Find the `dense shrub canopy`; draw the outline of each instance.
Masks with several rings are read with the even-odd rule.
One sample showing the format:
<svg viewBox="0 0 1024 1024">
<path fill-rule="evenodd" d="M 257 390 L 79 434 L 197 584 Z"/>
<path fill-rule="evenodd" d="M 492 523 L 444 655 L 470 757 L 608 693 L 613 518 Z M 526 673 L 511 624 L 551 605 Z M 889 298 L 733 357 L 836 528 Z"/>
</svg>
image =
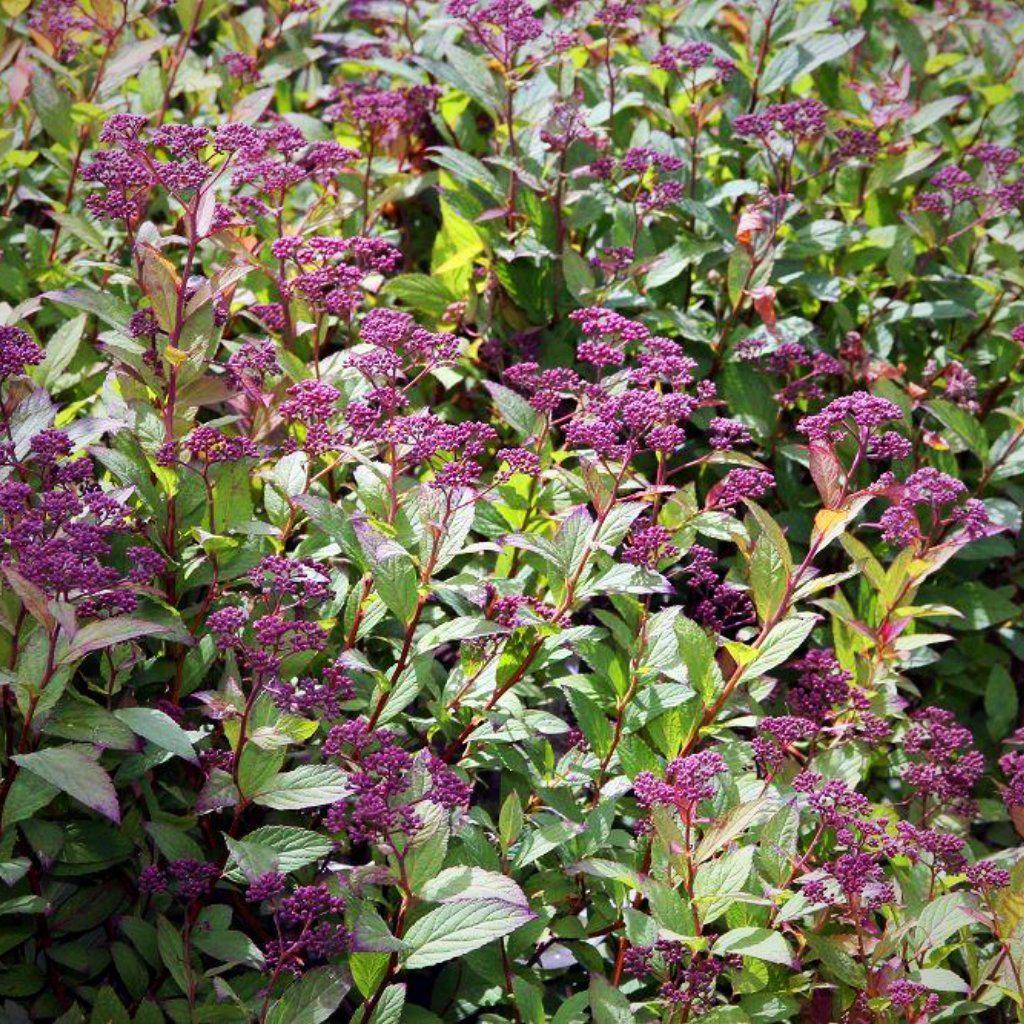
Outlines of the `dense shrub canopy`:
<svg viewBox="0 0 1024 1024">
<path fill-rule="evenodd" d="M 0 995 L 3 1020 L 426 1024 L 468 1020 L 568 1024 L 1013 1020 L 1024 1011 L 1024 742 L 1017 697 L 1024 666 L 1019 529 L 1024 461 L 1024 160 L 1024 13 L 1010 0 L 684 0 L 659 6 L 632 0 L 266 0 L 2 0 L 0 164 Z"/>
</svg>

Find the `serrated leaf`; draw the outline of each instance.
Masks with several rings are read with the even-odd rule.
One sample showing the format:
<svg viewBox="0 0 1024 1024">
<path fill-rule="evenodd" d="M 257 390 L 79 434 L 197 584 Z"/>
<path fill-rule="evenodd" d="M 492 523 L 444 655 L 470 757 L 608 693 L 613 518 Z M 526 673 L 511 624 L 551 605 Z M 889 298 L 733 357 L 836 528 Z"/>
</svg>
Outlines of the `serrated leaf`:
<svg viewBox="0 0 1024 1024">
<path fill-rule="evenodd" d="M 308 829 L 287 825 L 267 825 L 256 829 L 244 836 L 243 840 L 247 847 L 266 851 L 276 862 L 277 870 L 286 873 L 294 872 L 327 856 L 334 850 L 334 844 L 326 836 Z M 234 881 L 240 881 L 245 877 L 243 872 L 229 865 L 224 876 Z"/>
<path fill-rule="evenodd" d="M 506 875 L 476 867 L 453 867 L 444 870 L 424 885 L 419 892 L 420 897 L 425 900 L 447 904 L 466 901 L 499 900 L 529 910 L 529 904 L 525 894 L 517 883 Z"/>
<path fill-rule="evenodd" d="M 717 955 L 728 952 L 752 957 L 769 962 L 790 966 L 794 964 L 794 955 L 782 934 L 766 928 L 754 927 L 739 927 L 727 932 L 715 941 L 713 950 Z"/>
<path fill-rule="evenodd" d="M 768 64 L 761 78 L 760 89 L 762 95 L 769 95 L 814 70 L 821 65 L 838 59 L 855 47 L 864 37 L 864 31 L 859 29 L 848 32 L 824 34 L 792 42 L 783 48 Z"/>
<path fill-rule="evenodd" d="M 404 965 L 409 969 L 426 967 L 464 955 L 512 932 L 536 917 L 532 912 L 520 905 L 499 900 L 479 899 L 456 902 L 440 906 L 418 919 L 407 931 L 404 938 L 412 950 Z"/>
<path fill-rule="evenodd" d="M 344 972 L 339 966 L 324 966 L 304 974 L 301 979 L 292 983 L 282 996 L 271 1005 L 265 1018 L 265 1024 L 321 1024 L 332 1016 L 341 1004 L 351 986 Z"/>
<path fill-rule="evenodd" d="M 133 732 L 159 747 L 192 763 L 198 762 L 192 743 L 183 729 L 165 712 L 152 708 L 135 707 L 119 709 L 114 712 L 115 716 L 129 727 Z"/>
<path fill-rule="evenodd" d="M 632 1024 L 636 1018 L 628 999 L 620 990 L 614 987 L 601 975 L 592 975 L 588 995 L 589 1007 L 595 1024 Z"/>
<path fill-rule="evenodd" d="M 775 626 L 760 645 L 753 659 L 743 670 L 742 678 L 748 680 L 763 675 L 784 662 L 804 643 L 819 619 L 816 614 L 805 612 L 798 612 L 784 619 Z"/>
<path fill-rule="evenodd" d="M 363 519 L 354 519 L 352 525 L 369 565 L 377 592 L 386 606 L 405 623 L 411 622 L 418 602 L 418 575 L 411 557 L 397 542 L 378 532 Z"/>
<path fill-rule="evenodd" d="M 131 616 L 117 616 L 89 623 L 77 632 L 58 660 L 59 664 L 72 664 L 90 653 L 147 636 L 159 636 L 173 638 L 176 642 L 191 644 L 191 638 L 187 633 L 166 623 L 155 622 Z"/>
<path fill-rule="evenodd" d="M 346 773 L 330 765 L 302 765 L 290 771 L 279 773 L 268 780 L 261 789 L 251 797 L 255 803 L 278 810 L 294 810 L 320 806 L 338 801 L 350 793 Z"/>
<path fill-rule="evenodd" d="M 183 940 L 180 930 L 161 914 L 157 921 L 157 946 L 162 962 L 182 993 L 189 993 L 190 987 L 189 970 Z"/>
<path fill-rule="evenodd" d="M 698 906 L 702 923 L 706 925 L 714 920 L 728 909 L 736 895 L 741 893 L 752 869 L 755 847 L 747 845 L 700 866 L 696 873 L 694 881 L 694 901 Z"/>
<path fill-rule="evenodd" d="M 120 823 L 120 809 L 116 792 L 109 775 L 100 765 L 92 748 L 75 745 L 53 747 L 25 754 L 16 755 L 11 759 L 21 767 L 116 823 Z"/>
</svg>

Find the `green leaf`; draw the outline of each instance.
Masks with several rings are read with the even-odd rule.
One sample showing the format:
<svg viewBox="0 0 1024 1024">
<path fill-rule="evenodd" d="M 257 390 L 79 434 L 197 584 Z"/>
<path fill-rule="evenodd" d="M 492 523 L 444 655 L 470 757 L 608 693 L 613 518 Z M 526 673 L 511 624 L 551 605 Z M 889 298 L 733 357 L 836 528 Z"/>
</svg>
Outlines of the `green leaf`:
<svg viewBox="0 0 1024 1024">
<path fill-rule="evenodd" d="M 988 458 L 989 446 L 985 432 L 979 420 L 966 410 L 944 399 L 934 398 L 927 403 L 926 408 L 958 439 L 964 444 L 983 462 Z"/>
<path fill-rule="evenodd" d="M 97 755 L 93 748 L 82 745 L 70 745 L 62 747 L 53 747 L 26 754 L 16 755 L 11 759 L 21 767 L 116 823 L 120 823 L 120 811 L 117 795 L 109 775 L 98 763 Z"/>
<path fill-rule="evenodd" d="M 190 971 L 187 963 L 184 945 L 180 929 L 174 925 L 164 916 L 159 915 L 157 925 L 157 944 L 161 960 L 169 973 L 182 992 L 187 994 L 190 990 Z"/>
<path fill-rule="evenodd" d="M 702 864 L 696 873 L 694 883 L 694 900 L 698 906 L 702 922 L 705 926 L 727 910 L 737 896 L 742 892 L 751 871 L 755 847 L 747 846 L 733 851 L 716 860 Z"/>
<path fill-rule="evenodd" d="M 918 916 L 916 924 L 916 932 L 920 950 L 924 951 L 942 944 L 959 929 L 973 925 L 976 920 L 976 897 L 967 892 L 952 892 L 941 895 L 924 907 Z"/>
<path fill-rule="evenodd" d="M 32 375 L 41 386 L 49 388 L 53 386 L 62 372 L 66 369 L 74 357 L 83 334 L 87 318 L 83 313 L 64 322 L 51 336 L 45 347 L 45 358 Z"/>
<path fill-rule="evenodd" d="M 412 969 L 430 966 L 464 955 L 510 933 L 534 919 L 535 915 L 521 905 L 493 899 L 473 899 L 442 905 L 419 919 L 406 931 L 405 940 L 412 951 L 405 961 L 405 967 Z"/>
<path fill-rule="evenodd" d="M 512 845 L 521 833 L 524 825 L 524 815 L 521 801 L 517 792 L 512 790 L 502 805 L 499 816 L 499 834 L 503 844 L 506 848 Z"/>
<path fill-rule="evenodd" d="M 496 198 L 501 196 L 503 191 L 497 179 L 484 163 L 464 151 L 444 146 L 436 146 L 431 151 L 431 159 L 434 164 L 447 170 L 461 181 L 479 186 Z"/>
<path fill-rule="evenodd" d="M 789 865 L 796 851 L 799 834 L 800 812 L 793 806 L 784 803 L 762 827 L 759 843 L 758 862 L 771 881 L 777 884 L 787 877 Z"/>
<path fill-rule="evenodd" d="M 60 787 L 51 784 L 39 776 L 28 772 L 20 772 L 15 778 L 3 810 L 3 823 L 5 827 L 31 817 L 37 811 L 48 805 L 59 791 Z"/>
<path fill-rule="evenodd" d="M 679 654 L 687 670 L 689 684 L 707 704 L 719 692 L 723 684 L 721 672 L 715 659 L 716 649 L 715 640 L 698 624 L 680 615 L 674 620 L 674 628 L 678 638 Z"/>
<path fill-rule="evenodd" d="M 371 903 L 363 901 L 360 905 L 355 922 L 352 927 L 354 948 L 362 951 L 380 953 L 398 952 L 406 948 L 406 944 L 391 933 L 387 925 Z"/>
<path fill-rule="evenodd" d="M 591 977 L 589 992 L 589 1007 L 595 1024 L 633 1024 L 636 1018 L 627 997 L 618 989 L 614 987 L 602 976 L 595 974 Z"/>
<path fill-rule="evenodd" d="M 469 639 L 475 639 L 502 633 L 504 629 L 496 624 L 474 616 L 459 616 L 430 629 L 417 640 L 416 649 L 418 653 L 428 652 L 446 644 Z"/>
<path fill-rule="evenodd" d="M 112 987 L 104 986 L 97 992 L 95 1000 L 93 1001 L 89 1024 L 129 1024 L 133 1020 Z"/>
<path fill-rule="evenodd" d="M 419 57 L 414 58 L 415 63 L 421 66 L 433 76 L 451 85 L 476 101 L 487 110 L 496 112 L 501 106 L 501 97 L 492 75 L 483 59 L 455 46 L 448 48 L 445 62 Z"/>
<path fill-rule="evenodd" d="M 117 94 L 127 81 L 137 76 L 148 62 L 168 41 L 158 34 L 155 38 L 130 41 L 121 46 L 106 68 L 99 91 L 100 96 L 106 99 Z"/>
<path fill-rule="evenodd" d="M 411 622 L 418 603 L 418 575 L 411 557 L 397 542 L 376 531 L 364 520 L 353 520 L 353 527 L 369 564 L 377 592 L 386 606 L 405 623 Z"/>
<path fill-rule="evenodd" d="M 689 936 L 695 934 L 695 924 L 689 902 L 683 893 L 652 879 L 645 885 L 652 915 L 660 926 L 678 935 Z"/>
<path fill-rule="evenodd" d="M 786 661 L 804 642 L 810 634 L 819 618 L 815 613 L 800 612 L 791 615 L 780 622 L 772 629 L 758 649 L 754 658 L 743 670 L 742 679 L 747 680 L 761 676 Z"/>
<path fill-rule="evenodd" d="M 329 1019 L 340 1006 L 351 986 L 341 968 L 337 966 L 324 966 L 308 972 L 298 981 L 290 985 L 283 995 L 272 1004 L 265 1019 L 265 1024 L 321 1024 Z"/>
<path fill-rule="evenodd" d="M 598 758 L 603 758 L 610 748 L 613 736 L 612 726 L 604 713 L 596 703 L 577 689 L 566 687 L 566 695 L 577 723 Z"/>
<path fill-rule="evenodd" d="M 441 204 L 442 226 L 435 239 L 431 259 L 431 274 L 441 280 L 445 286 L 461 294 L 469 283 L 473 262 L 484 250 L 484 244 L 478 231 L 472 223 L 457 214 L 452 206 L 442 199 Z"/>
<path fill-rule="evenodd" d="M 70 149 L 74 144 L 75 128 L 71 113 L 71 99 L 56 83 L 52 74 L 37 62 L 33 67 L 30 96 L 32 107 L 47 133 L 56 141 Z"/>
<path fill-rule="evenodd" d="M 688 267 L 699 261 L 701 257 L 715 248 L 715 242 L 685 236 L 660 253 L 648 266 L 646 281 L 646 288 L 655 288 L 669 283 L 674 280 Z"/>
<path fill-rule="evenodd" d="M 751 592 L 759 615 L 762 621 L 768 621 L 781 607 L 786 594 L 788 579 L 787 568 L 779 551 L 772 539 L 766 534 L 762 534 L 757 540 L 751 560 L 750 577 Z"/>
<path fill-rule="evenodd" d="M 398 1024 L 402 1019 L 406 995 L 406 986 L 402 984 L 395 984 L 387 987 L 382 994 L 377 1006 L 368 1024 Z"/>
<path fill-rule="evenodd" d="M 540 421 L 540 415 L 523 397 L 501 384 L 485 380 L 484 385 L 503 420 L 511 426 L 520 436 L 527 437 L 534 433 Z"/>
<path fill-rule="evenodd" d="M 727 283 L 729 300 L 733 309 L 737 309 L 743 301 L 745 292 L 749 286 L 754 266 L 751 256 L 747 249 L 737 245 L 731 252 L 727 267 Z"/>
<path fill-rule="evenodd" d="M 133 732 L 159 747 L 192 763 L 199 763 L 192 744 L 184 730 L 166 713 L 154 708 L 135 707 L 120 709 L 114 712 L 115 716 L 129 727 Z"/>
<path fill-rule="evenodd" d="M 329 855 L 334 850 L 334 844 L 324 835 L 302 827 L 283 825 L 269 825 L 258 828 L 244 837 L 244 843 L 247 848 L 264 850 L 275 859 L 279 871 L 289 873 L 316 862 Z M 245 874 L 229 863 L 224 876 L 233 881 L 242 881 Z"/>
<path fill-rule="evenodd" d="M 1000 665 L 995 665 L 990 672 L 986 686 L 984 702 L 989 734 L 995 740 L 1001 740 L 1010 732 L 1018 718 L 1019 702 L 1016 685 L 1006 669 Z"/>
<path fill-rule="evenodd" d="M 44 912 L 50 904 L 41 896 L 27 894 L 0 901 L 0 915 L 32 915 Z"/>
<path fill-rule="evenodd" d="M 424 274 L 413 273 L 399 275 L 386 281 L 380 291 L 381 296 L 393 299 L 436 321 L 440 320 L 450 305 L 456 300 L 456 296 L 437 278 Z"/>
<path fill-rule="evenodd" d="M 280 773 L 272 777 L 252 798 L 255 803 L 278 810 L 294 810 L 320 806 L 338 801 L 349 793 L 346 773 L 330 765 L 302 765 L 292 770 Z"/>
<path fill-rule="evenodd" d="M 769 62 L 761 78 L 760 93 L 766 96 L 792 83 L 798 78 L 811 72 L 822 64 L 836 60 L 851 50 L 864 38 L 864 31 L 859 29 L 850 32 L 820 35 L 790 43 Z"/>
<path fill-rule="evenodd" d="M 161 623 L 130 616 L 117 616 L 89 623 L 77 632 L 59 659 L 59 664 L 73 664 L 90 653 L 146 636 L 159 636 L 173 638 L 176 642 L 191 644 L 192 640 L 187 633 L 166 623 Z"/>
<path fill-rule="evenodd" d="M 357 565 L 368 568 L 364 553 L 351 520 L 342 507 L 317 496 L 304 494 L 295 496 L 294 503 L 303 509 L 310 517 L 315 526 L 328 537 L 336 542 Z"/>
<path fill-rule="evenodd" d="M 529 911 L 529 904 L 526 896 L 518 884 L 506 875 L 474 867 L 459 866 L 446 869 L 425 884 L 418 894 L 425 900 L 447 904 L 466 901 L 499 900 Z"/>
<path fill-rule="evenodd" d="M 226 834 L 224 838 L 229 854 L 229 862 L 233 867 L 230 875 L 225 869 L 225 877 L 237 876 L 238 880 L 251 881 L 264 874 L 278 870 L 279 864 L 275 850 L 245 840 L 235 839 Z"/>
<path fill-rule="evenodd" d="M 803 933 L 804 939 L 812 952 L 819 958 L 827 973 L 837 980 L 856 988 L 862 988 L 865 983 L 865 969 L 854 958 L 838 945 L 834 937 L 819 936 L 808 930 Z"/>
<path fill-rule="evenodd" d="M 694 855 L 694 859 L 698 863 L 708 859 L 746 832 L 753 823 L 761 814 L 767 802 L 766 798 L 760 798 L 740 804 L 733 807 L 712 826 L 705 831 Z"/>
<path fill-rule="evenodd" d="M 95 315 L 110 326 L 116 328 L 122 328 L 126 326 L 133 312 L 131 307 L 111 293 L 90 290 L 83 288 L 70 288 L 65 290 L 47 292 L 43 296 L 54 301 Z"/>
<path fill-rule="evenodd" d="M 713 950 L 717 955 L 729 952 L 787 966 L 794 965 L 794 956 L 787 942 L 781 933 L 758 927 L 738 927 L 721 936 L 714 944 Z"/>
<path fill-rule="evenodd" d="M 192 944 L 202 952 L 223 963 L 242 964 L 258 969 L 264 965 L 264 958 L 259 949 L 249 937 L 240 931 L 232 930 L 210 930 L 196 929 L 192 935 Z"/>
<path fill-rule="evenodd" d="M 43 728 L 45 734 L 76 742 L 95 744 L 111 749 L 134 751 L 139 749 L 138 737 L 131 729 L 103 707 L 71 691 L 59 702 Z"/>
<path fill-rule="evenodd" d="M 370 999 L 375 993 L 386 975 L 391 959 L 389 953 L 373 952 L 352 952 L 349 959 L 349 965 L 355 985 L 366 999 Z"/>
</svg>

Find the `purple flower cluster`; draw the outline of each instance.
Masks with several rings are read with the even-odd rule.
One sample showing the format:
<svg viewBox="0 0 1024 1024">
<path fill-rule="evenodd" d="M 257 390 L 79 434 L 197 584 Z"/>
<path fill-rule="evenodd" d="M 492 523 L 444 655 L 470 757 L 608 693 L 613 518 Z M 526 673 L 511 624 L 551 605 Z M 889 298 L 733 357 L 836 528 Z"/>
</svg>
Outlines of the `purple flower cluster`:
<svg viewBox="0 0 1024 1024">
<path fill-rule="evenodd" d="M 481 3 L 476 0 L 449 0 L 445 8 L 451 16 L 463 20 L 473 40 L 504 66 L 508 68 L 515 66 L 521 49 L 539 39 L 544 31 L 543 23 L 537 18 L 531 5 L 524 0 L 491 0 Z"/>
<path fill-rule="evenodd" d="M 672 542 L 672 532 L 668 529 L 645 520 L 634 525 L 623 548 L 622 557 L 624 562 L 653 570 L 663 560 L 675 558 L 680 551 Z"/>
<path fill-rule="evenodd" d="M 684 944 L 676 940 L 660 939 L 650 946 L 631 946 L 624 952 L 623 965 L 625 972 L 639 978 L 653 976 L 661 980 L 659 995 L 672 1007 L 681 1009 L 687 1014 L 702 1015 L 712 1008 L 717 982 L 721 975 L 729 970 L 737 970 L 742 967 L 742 957 L 735 954 L 720 956 L 703 952 L 690 952 Z"/>
<path fill-rule="evenodd" d="M 869 854 L 857 852 L 847 852 L 826 863 L 822 870 L 804 879 L 803 891 L 806 898 L 816 904 L 847 904 L 854 912 L 875 910 L 897 899 L 893 883 L 886 879 L 882 866 Z"/>
<path fill-rule="evenodd" d="M 359 133 L 366 154 L 372 157 L 374 150 L 386 143 L 421 130 L 439 95 L 436 87 L 423 85 L 386 89 L 378 88 L 360 83 L 348 82 L 334 90 L 329 105 L 324 109 L 323 116 L 326 121 L 345 124 Z M 319 157 L 325 151 L 321 149 L 317 153 Z"/>
<path fill-rule="evenodd" d="M 249 397 L 262 402 L 267 378 L 276 376 L 282 373 L 274 343 L 269 340 L 245 342 L 228 358 L 226 366 L 229 379 L 234 387 Z"/>
<path fill-rule="evenodd" d="M 319 719 L 339 719 L 343 713 L 343 705 L 355 696 L 355 684 L 339 663 L 325 666 L 318 678 L 307 676 L 294 680 L 275 679 L 265 687 L 279 709 L 289 714 L 314 715 Z"/>
<path fill-rule="evenodd" d="M 299 128 L 278 119 L 263 125 L 234 122 L 223 123 L 213 131 L 200 125 L 168 124 L 148 128 L 148 120 L 140 115 L 116 114 L 105 123 L 99 139 L 112 148 L 98 151 L 82 169 L 82 179 L 101 187 L 87 198 L 86 205 L 95 217 L 133 222 L 143 214 L 151 192 L 163 189 L 185 206 L 191 197 L 211 189 L 230 167 L 231 194 L 212 206 L 213 214 L 203 234 L 250 226 L 254 218 L 270 215 L 273 204 L 280 205 L 288 192 L 306 181 L 328 188 L 358 157 L 357 152 L 332 142 L 308 143 Z M 225 62 L 230 73 L 251 79 L 256 67 L 238 56 Z"/>
<path fill-rule="evenodd" d="M 298 976 L 317 964 L 331 961 L 351 951 L 353 943 L 352 935 L 342 922 L 334 919 L 343 917 L 347 904 L 345 898 L 333 894 L 326 884 L 320 883 L 298 886 L 286 895 L 287 878 L 278 872 L 269 872 L 253 879 L 246 894 L 251 902 L 271 902 L 279 937 L 266 943 L 264 954 L 269 967 L 279 974 L 284 969 Z"/>
<path fill-rule="evenodd" d="M 740 504 L 745 500 L 756 500 L 762 498 L 775 484 L 775 479 L 772 473 L 767 470 L 744 467 L 738 467 L 730 470 L 725 477 L 712 487 L 707 496 L 706 507 L 710 509 L 721 509 L 730 508 Z"/>
<path fill-rule="evenodd" d="M 0 446 L 0 463 L 15 472 L 0 484 L 0 562 L 39 589 L 47 599 L 71 603 L 80 617 L 106 617 L 135 611 L 140 589 L 167 566 L 163 556 L 142 543 L 129 546 L 127 568 L 118 568 L 115 547 L 115 538 L 130 538 L 137 532 L 132 511 L 123 501 L 123 495 L 100 489 L 90 457 L 75 457 L 73 444 L 66 432 L 50 428 L 31 437 L 26 455 L 20 459 L 9 445 Z"/>
<path fill-rule="evenodd" d="M 1006 786 L 1003 793 L 1004 799 L 1009 808 L 1024 808 L 1024 729 L 1019 729 L 1006 741 L 1012 748 L 1000 758 L 999 763 L 1001 769 L 1007 780 Z"/>
<path fill-rule="evenodd" d="M 709 81 L 728 81 L 735 72 L 735 64 L 729 59 L 715 55 L 714 48 L 708 43 L 697 41 L 687 41 L 676 45 L 666 44 L 659 49 L 652 61 L 655 66 L 670 73 L 696 79 L 696 73 L 710 65 L 712 70 Z"/>
<path fill-rule="evenodd" d="M 822 400 L 825 396 L 828 379 L 839 377 L 843 374 L 843 367 L 839 360 L 825 352 L 811 350 L 798 342 L 784 342 L 767 352 L 763 352 L 768 339 L 756 335 L 741 344 L 737 351 L 737 356 L 746 361 L 756 361 L 768 372 L 788 379 L 776 394 L 776 399 L 783 407 L 791 408 L 802 402 Z"/>
<path fill-rule="evenodd" d="M 439 758 L 430 754 L 423 765 L 426 777 L 421 795 L 414 795 L 413 774 L 415 763 L 413 756 L 400 746 L 394 733 L 385 729 L 372 729 L 364 719 L 353 719 L 331 728 L 323 747 L 324 753 L 351 766 L 348 781 L 352 795 L 330 806 L 323 821 L 329 830 L 346 835 L 351 842 L 382 843 L 393 847 L 400 838 L 414 835 L 421 828 L 416 806 L 425 799 L 449 810 L 459 810 L 468 806 L 472 787 Z"/>
<path fill-rule="evenodd" d="M 904 749 L 911 760 L 902 773 L 903 780 L 928 809 L 929 814 L 940 808 L 955 814 L 970 815 L 973 806 L 972 799 L 974 788 L 985 772 L 985 759 L 975 745 L 971 731 L 957 722 L 952 712 L 942 708 L 928 707 L 911 714 L 911 723 L 904 738 Z"/>
<path fill-rule="evenodd" d="M 156 865 L 147 866 L 140 874 L 138 882 L 139 891 L 143 893 L 155 894 L 173 891 L 183 902 L 188 903 L 203 899 L 211 893 L 215 882 L 220 875 L 220 868 L 214 863 L 204 862 L 189 858 L 170 860 L 165 871 Z"/>
<path fill-rule="evenodd" d="M 821 137 L 826 132 L 828 108 L 817 99 L 810 98 L 770 105 L 760 112 L 739 115 L 733 119 L 732 127 L 736 134 L 768 142 L 780 135 L 794 141 L 806 140 Z"/>
<path fill-rule="evenodd" d="M 29 366 L 39 365 L 43 358 L 43 352 L 24 330 L 11 326 L 0 326 L 0 384 L 9 378 L 22 375 Z"/>
<path fill-rule="evenodd" d="M 693 819 L 698 803 L 715 795 L 715 778 L 727 772 L 728 768 L 721 755 L 713 751 L 704 751 L 694 754 L 676 758 L 667 765 L 663 781 L 647 771 L 639 773 L 634 780 L 633 789 L 638 802 L 645 808 L 656 806 L 673 806 L 685 820 Z"/>
<path fill-rule="evenodd" d="M 389 274 L 399 266 L 401 257 L 398 249 L 382 239 L 365 236 L 341 237 L 318 236 L 302 239 L 297 236 L 278 237 L 271 249 L 284 267 L 298 271 L 280 282 L 284 298 L 301 297 L 314 311 L 350 318 L 362 304 L 364 283 L 369 274 Z"/>
<path fill-rule="evenodd" d="M 78 0 L 40 0 L 31 5 L 28 23 L 33 32 L 47 41 L 55 59 L 60 62 L 70 62 L 77 56 L 83 44 L 82 34 L 94 32 L 97 24 L 78 9 Z"/>
<path fill-rule="evenodd" d="M 804 417 L 797 423 L 797 430 L 806 435 L 810 440 L 837 443 L 847 436 L 851 436 L 863 439 L 865 443 L 870 433 L 885 423 L 896 421 L 903 418 L 902 410 L 895 403 L 864 391 L 859 391 L 834 400 L 817 414 Z"/>
<path fill-rule="evenodd" d="M 487 582 L 484 589 L 484 611 L 489 619 L 509 629 L 540 622 L 553 622 L 561 624 L 568 624 L 569 616 L 559 616 L 557 609 L 539 598 L 520 594 L 501 594 L 493 584 Z"/>
<path fill-rule="evenodd" d="M 198 426 L 182 442 L 183 452 L 199 463 L 208 465 L 237 462 L 246 458 L 257 458 L 259 453 L 255 444 L 248 438 L 236 435 L 229 435 L 216 428 L 208 426 Z M 172 447 L 167 448 L 162 460 L 165 465 L 171 463 Z"/>
<path fill-rule="evenodd" d="M 960 531 L 967 540 L 979 539 L 989 533 L 990 519 L 984 503 L 977 498 L 968 498 L 966 486 L 959 480 L 931 467 L 923 467 L 899 484 L 888 474 L 883 474 L 875 486 L 876 490 L 890 499 L 892 503 L 880 517 L 879 522 L 884 540 L 901 548 L 916 543 L 928 546 L 937 542 L 946 530 Z"/>
<path fill-rule="evenodd" d="M 841 667 L 833 651 L 826 649 L 810 650 L 802 659 L 794 662 L 792 667 L 799 673 L 797 680 L 790 686 L 787 696 L 788 703 L 796 714 L 814 722 L 823 723 L 829 720 L 837 710 L 850 701 L 852 674 Z"/>
<path fill-rule="evenodd" d="M 818 733 L 820 727 L 816 722 L 806 717 L 792 716 L 768 716 L 759 722 L 758 735 L 752 740 L 752 752 L 759 767 L 766 773 L 775 773 L 781 769 L 796 743 L 810 739 Z"/>
<path fill-rule="evenodd" d="M 722 635 L 730 635 L 755 621 L 755 611 L 752 601 L 746 592 L 722 579 L 715 568 L 717 557 L 710 549 L 700 545 L 693 545 L 689 551 L 690 561 L 683 571 L 688 578 L 683 592 L 687 614 L 705 628 Z"/>
<path fill-rule="evenodd" d="M 667 209 L 686 197 L 682 182 L 666 177 L 681 170 L 685 165 L 681 157 L 649 147 L 635 147 L 630 149 L 618 159 L 608 155 L 601 155 L 589 165 L 589 172 L 597 180 L 617 185 L 622 191 L 623 195 L 641 211 L 650 212 Z"/>
</svg>

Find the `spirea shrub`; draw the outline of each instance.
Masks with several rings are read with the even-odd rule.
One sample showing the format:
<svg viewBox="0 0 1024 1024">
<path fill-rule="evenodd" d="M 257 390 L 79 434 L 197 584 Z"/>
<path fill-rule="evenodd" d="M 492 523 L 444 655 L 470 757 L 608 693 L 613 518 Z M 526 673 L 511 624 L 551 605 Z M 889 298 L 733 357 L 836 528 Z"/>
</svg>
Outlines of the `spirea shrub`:
<svg viewBox="0 0 1024 1024">
<path fill-rule="evenodd" d="M 2 1020 L 411 1024 L 461 1020 L 545 1024 L 1007 1021 L 1024 1014 L 1024 738 L 1017 695 L 1022 672 L 1020 505 L 1024 472 L 1023 12 L 1009 1 L 696 0 L 659 6 L 624 0 L 361 0 L 353 3 L 220 0 L 4 0 L 0 76 L 0 992 Z"/>
</svg>

